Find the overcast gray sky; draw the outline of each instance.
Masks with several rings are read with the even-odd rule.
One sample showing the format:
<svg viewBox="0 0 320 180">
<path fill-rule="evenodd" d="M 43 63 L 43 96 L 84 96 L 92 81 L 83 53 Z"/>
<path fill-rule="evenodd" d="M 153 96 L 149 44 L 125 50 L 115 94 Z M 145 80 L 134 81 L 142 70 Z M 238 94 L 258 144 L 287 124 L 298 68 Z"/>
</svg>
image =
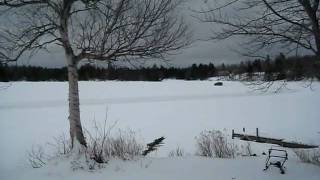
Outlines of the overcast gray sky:
<svg viewBox="0 0 320 180">
<path fill-rule="evenodd" d="M 185 20 L 187 21 L 191 29 L 194 33 L 194 43 L 188 47 L 184 49 L 174 53 L 175 55 L 168 56 L 167 59 L 171 60 L 169 65 L 178 66 L 188 66 L 194 63 L 209 63 L 211 62 L 217 65 L 223 63 L 235 63 L 245 59 L 238 54 L 234 52 L 234 49 L 237 49 L 239 41 L 232 39 L 217 42 L 203 41 L 197 39 L 205 39 L 210 36 L 213 25 L 201 23 L 196 19 L 192 17 L 192 12 L 188 9 L 198 9 L 204 5 L 204 0 L 187 0 L 186 4 L 184 5 L 183 9 L 180 10 L 184 15 Z M 50 48 L 50 52 L 41 52 L 34 56 L 30 58 L 23 58 L 19 60 L 18 64 L 23 65 L 32 65 L 48 67 L 61 67 L 65 66 L 65 61 L 63 51 L 61 48 Z M 157 61 L 151 61 L 150 64 L 152 64 Z"/>
<path fill-rule="evenodd" d="M 235 38 L 230 39 L 216 42 L 210 41 L 202 41 L 198 39 L 206 39 L 212 34 L 212 30 L 216 27 L 212 24 L 206 24 L 201 22 L 193 17 L 194 13 L 189 9 L 199 9 L 205 6 L 205 0 L 186 0 L 186 3 L 180 11 L 183 15 L 185 19 L 190 25 L 191 30 L 194 32 L 194 37 L 195 41 L 190 47 L 186 48 L 175 53 L 175 55 L 168 56 L 167 59 L 171 60 L 170 65 L 183 67 L 188 66 L 194 63 L 198 64 L 201 63 L 214 63 L 215 65 L 219 65 L 222 63 L 230 64 L 239 62 L 248 59 L 245 57 L 243 57 L 235 51 L 240 51 L 239 45 L 241 41 Z M 41 52 L 31 58 L 24 58 L 20 59 L 18 64 L 23 65 L 32 65 L 50 67 L 61 67 L 65 66 L 65 61 L 62 48 L 51 48 L 49 52 Z M 151 61 L 149 64 L 155 63 L 157 61 Z"/>
</svg>

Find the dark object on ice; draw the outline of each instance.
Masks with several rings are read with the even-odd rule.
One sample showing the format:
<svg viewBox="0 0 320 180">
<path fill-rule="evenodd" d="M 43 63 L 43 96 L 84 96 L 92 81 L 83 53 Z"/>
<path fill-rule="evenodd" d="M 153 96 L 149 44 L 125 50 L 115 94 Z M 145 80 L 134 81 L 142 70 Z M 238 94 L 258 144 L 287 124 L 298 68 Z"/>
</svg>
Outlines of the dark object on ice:
<svg viewBox="0 0 320 180">
<path fill-rule="evenodd" d="M 151 152 L 157 150 L 157 148 L 164 144 L 162 141 L 166 138 L 162 137 L 159 137 L 161 138 L 156 139 L 152 142 L 147 144 L 147 149 L 143 151 L 142 155 L 145 156 Z"/>
<path fill-rule="evenodd" d="M 268 156 L 266 162 L 264 171 L 266 171 L 270 166 L 274 166 L 280 169 L 281 174 L 285 174 L 285 169 L 284 164 L 288 159 L 288 154 L 286 150 L 282 149 L 273 148 L 271 147 L 268 152 Z"/>
<path fill-rule="evenodd" d="M 251 135 L 245 134 L 245 132 L 242 134 L 233 132 L 235 131 L 233 129 L 232 132 L 232 139 L 236 138 L 234 137 L 240 138 L 240 140 L 251 141 L 255 142 L 262 143 L 276 144 L 283 147 L 294 148 L 302 148 L 306 149 L 313 148 L 318 148 L 319 146 L 314 145 L 310 145 L 296 142 L 292 142 L 284 141 L 284 139 L 279 139 L 267 137 L 259 136 L 259 132 L 257 127 L 256 130 L 256 135 Z"/>
<path fill-rule="evenodd" d="M 257 156 L 257 154 L 253 153 L 255 154 L 251 154 L 250 156 Z"/>
<path fill-rule="evenodd" d="M 223 86 L 223 82 L 217 82 L 213 84 L 215 85 L 213 86 Z"/>
<path fill-rule="evenodd" d="M 266 155 L 266 153 L 264 152 L 262 152 L 262 155 Z"/>
</svg>

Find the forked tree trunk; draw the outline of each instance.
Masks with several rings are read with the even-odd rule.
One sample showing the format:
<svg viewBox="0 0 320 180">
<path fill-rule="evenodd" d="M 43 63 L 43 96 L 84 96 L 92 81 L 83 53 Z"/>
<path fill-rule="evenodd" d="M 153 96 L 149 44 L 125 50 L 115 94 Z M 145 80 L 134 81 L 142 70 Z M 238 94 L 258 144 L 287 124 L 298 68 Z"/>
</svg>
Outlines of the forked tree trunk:
<svg viewBox="0 0 320 180">
<path fill-rule="evenodd" d="M 80 118 L 80 113 L 78 83 L 78 77 L 77 64 L 73 59 L 72 55 L 65 55 L 67 56 L 68 68 L 68 74 L 69 92 L 68 96 L 69 104 L 69 115 L 70 131 L 70 135 L 72 143 L 72 147 L 74 147 L 75 143 L 77 143 L 77 142 L 86 147 L 86 142 L 84 137 L 81 123 Z"/>
<path fill-rule="evenodd" d="M 72 149 L 80 144 L 86 147 L 86 142 L 83 134 L 82 127 L 80 119 L 80 105 L 79 100 L 78 81 L 77 60 L 76 60 L 71 46 L 69 40 L 68 25 L 68 21 L 70 17 L 70 13 L 72 5 L 75 1 L 63 0 L 63 5 L 61 14 L 60 19 L 60 23 L 61 23 L 59 31 L 60 31 L 61 39 L 65 52 L 68 68 L 68 77 L 69 91 L 68 95 L 69 107 L 69 114 L 70 134 L 72 145 Z"/>
</svg>

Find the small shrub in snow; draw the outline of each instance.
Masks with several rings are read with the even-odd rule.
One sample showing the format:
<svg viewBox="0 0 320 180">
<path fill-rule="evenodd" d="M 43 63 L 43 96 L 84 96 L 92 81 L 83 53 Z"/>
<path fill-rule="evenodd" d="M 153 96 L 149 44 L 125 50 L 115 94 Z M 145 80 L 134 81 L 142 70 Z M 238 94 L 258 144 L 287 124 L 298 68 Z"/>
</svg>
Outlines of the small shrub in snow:
<svg viewBox="0 0 320 180">
<path fill-rule="evenodd" d="M 139 143 L 135 135 L 135 132 L 131 131 L 132 130 L 127 131 L 123 131 L 119 130 L 117 134 L 114 136 L 106 138 L 104 145 L 105 143 L 105 145 L 103 149 L 105 156 L 106 159 L 114 158 L 118 158 L 124 160 L 129 160 L 141 155 L 143 148 L 143 144 Z"/>
<path fill-rule="evenodd" d="M 295 149 L 294 151 L 297 156 L 302 162 L 314 164 L 320 166 L 320 149 L 318 148 L 316 149 L 305 150 L 299 149 Z"/>
<path fill-rule="evenodd" d="M 254 156 L 255 154 L 254 155 L 251 145 L 251 143 L 249 142 L 246 143 L 241 145 L 241 151 L 243 156 Z"/>
<path fill-rule="evenodd" d="M 71 143 L 70 139 L 66 137 L 65 133 L 63 133 L 63 134 L 57 137 L 55 137 L 53 142 L 47 144 L 50 145 L 52 147 L 55 152 L 53 153 L 56 155 L 65 155 L 70 153 L 72 149 Z"/>
<path fill-rule="evenodd" d="M 137 156 L 141 155 L 143 147 L 143 145 L 137 141 L 135 132 L 131 130 L 125 131 L 119 129 L 117 133 L 111 134 L 111 130 L 114 128 L 115 124 L 114 124 L 107 128 L 106 125 L 106 120 L 103 126 L 100 126 L 95 123 L 95 136 L 93 136 L 87 131 L 90 138 L 88 145 L 88 150 L 90 157 L 94 160 L 99 163 L 106 163 L 109 159 L 114 158 L 118 158 L 124 160 L 128 160 L 132 159 Z"/>
<path fill-rule="evenodd" d="M 183 149 L 179 147 L 176 148 L 176 149 L 169 152 L 168 156 L 171 157 L 181 157 L 185 156 L 185 153 Z"/>
<path fill-rule="evenodd" d="M 42 145 L 33 146 L 31 150 L 27 152 L 28 158 L 28 160 L 30 164 L 33 168 L 38 168 L 42 167 L 47 164 L 50 159 L 53 159 L 58 157 L 62 155 L 67 155 L 71 153 L 71 141 L 67 138 L 66 138 L 65 134 L 63 134 L 59 136 L 54 138 L 53 142 L 50 142 L 45 145 L 49 145 L 47 146 L 40 146 Z"/>
<path fill-rule="evenodd" d="M 205 131 L 201 132 L 199 137 L 196 137 L 198 151 L 197 152 L 198 155 L 203 156 L 209 157 L 226 158 L 233 158 L 235 157 L 238 150 L 238 146 L 233 143 L 228 141 L 228 140 L 227 136 L 220 131 L 213 130 L 211 131 Z"/>
<path fill-rule="evenodd" d="M 32 167 L 34 168 L 38 168 L 42 167 L 46 164 L 48 160 L 48 156 L 46 155 L 42 146 L 36 146 L 32 147 L 32 150 L 28 152 L 28 160 Z"/>
<path fill-rule="evenodd" d="M 51 160 L 61 160 L 65 159 L 70 160 L 70 165 L 73 170 L 82 169 L 95 170 L 93 169 L 104 167 L 103 163 L 107 163 L 109 159 L 115 158 L 125 160 L 130 160 L 136 157 L 141 155 L 143 148 L 143 144 L 138 142 L 134 131 L 130 130 L 125 131 L 119 130 L 115 133 L 110 132 L 112 128 L 116 125 L 114 124 L 107 129 L 105 121 L 104 126 L 100 126 L 95 123 L 95 129 L 93 133 L 89 133 L 87 130 L 87 136 L 89 137 L 88 142 L 87 148 L 83 147 L 75 148 L 71 149 L 71 141 L 63 135 L 53 139 L 55 140 L 51 143 L 46 143 L 50 146 L 44 148 L 41 146 L 33 147 L 31 151 L 28 154 L 29 162 L 33 168 L 39 168 L 47 164 Z M 52 152 L 50 153 L 44 153 L 46 148 L 46 152 Z M 96 134 L 93 137 L 92 134 Z M 78 153 L 77 148 L 79 151 Z"/>
<path fill-rule="evenodd" d="M 88 149 L 86 148 L 81 148 L 83 149 L 77 152 L 73 150 L 66 156 L 67 158 L 70 162 L 71 168 L 73 171 L 78 170 L 88 170 L 93 171 L 91 170 L 99 169 L 104 167 L 104 164 L 96 162 L 96 161 L 89 156 Z"/>
<path fill-rule="evenodd" d="M 89 137 L 88 150 L 91 159 L 95 160 L 98 163 L 106 163 L 109 159 L 116 158 L 124 160 L 128 160 L 132 159 L 137 156 L 141 155 L 143 149 L 143 145 L 137 140 L 135 132 L 131 130 L 123 131 L 124 130 L 119 130 L 115 133 L 112 134 L 111 132 L 116 125 L 116 122 L 107 127 L 107 111 L 103 126 L 94 122 L 94 133 L 90 133 L 87 129 L 86 131 Z"/>
</svg>

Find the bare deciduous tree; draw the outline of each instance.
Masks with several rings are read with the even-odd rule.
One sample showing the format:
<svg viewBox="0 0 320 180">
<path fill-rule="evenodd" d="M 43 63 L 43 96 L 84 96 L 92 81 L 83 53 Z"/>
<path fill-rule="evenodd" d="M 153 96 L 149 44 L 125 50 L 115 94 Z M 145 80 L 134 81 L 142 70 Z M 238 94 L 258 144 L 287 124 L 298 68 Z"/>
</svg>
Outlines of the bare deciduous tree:
<svg viewBox="0 0 320 180">
<path fill-rule="evenodd" d="M 94 60 L 110 62 L 126 60 L 134 57 L 143 58 L 163 58 L 168 52 L 177 50 L 189 44 L 189 34 L 187 26 L 184 22 L 177 14 L 175 10 L 181 1 L 169 0 L 0 0 L 1 29 L 0 32 L 0 62 L 5 63 L 15 61 L 27 54 L 32 55 L 43 49 L 48 49 L 55 45 L 62 47 L 66 58 L 66 62 L 68 69 L 69 91 L 69 111 L 70 133 L 73 147 L 76 141 L 86 147 L 86 141 L 84 137 L 80 119 L 77 64 L 83 60 Z"/>
<path fill-rule="evenodd" d="M 320 30 L 319 19 L 320 15 L 319 0 L 228 0 L 224 1 L 212 0 L 213 4 L 207 6 L 203 9 L 197 12 L 199 13 L 197 17 L 202 21 L 221 25 L 222 28 L 215 32 L 212 39 L 226 39 L 233 36 L 243 36 L 250 37 L 248 43 L 250 45 L 250 49 L 248 55 L 255 55 L 255 53 L 264 48 L 273 46 L 276 44 L 288 48 L 288 52 L 294 52 L 298 53 L 302 48 L 313 52 L 316 56 L 320 57 Z"/>
</svg>

